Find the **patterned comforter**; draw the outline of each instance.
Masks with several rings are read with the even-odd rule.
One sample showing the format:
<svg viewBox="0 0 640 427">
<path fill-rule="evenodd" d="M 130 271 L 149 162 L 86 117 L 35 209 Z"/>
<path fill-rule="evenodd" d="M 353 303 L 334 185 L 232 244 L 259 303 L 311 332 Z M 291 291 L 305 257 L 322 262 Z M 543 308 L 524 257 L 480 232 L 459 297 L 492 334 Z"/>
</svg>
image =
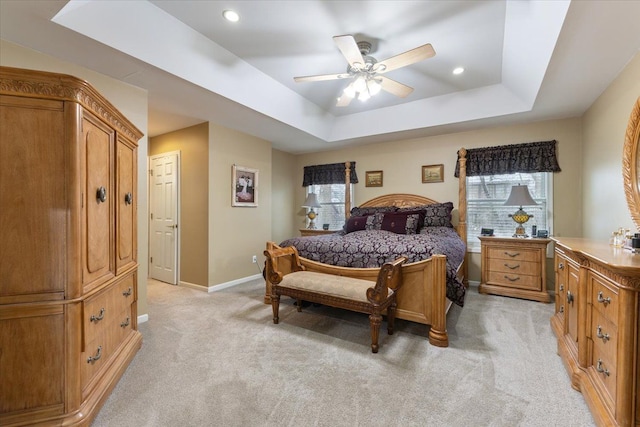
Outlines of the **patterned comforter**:
<svg viewBox="0 0 640 427">
<path fill-rule="evenodd" d="M 435 254 L 444 254 L 447 258 L 447 282 L 446 297 L 461 307 L 464 303 L 465 287 L 458 278 L 456 272 L 463 261 L 466 249 L 465 244 L 452 227 L 424 227 L 419 234 L 405 235 L 382 230 L 363 230 L 350 233 L 338 232 L 334 234 L 293 238 L 283 241 L 279 246 L 295 246 L 302 257 L 326 264 L 338 266 L 360 268 L 381 267 L 385 262 L 392 261 L 403 254 L 408 257 L 408 263 L 417 262 L 428 258 Z"/>
</svg>

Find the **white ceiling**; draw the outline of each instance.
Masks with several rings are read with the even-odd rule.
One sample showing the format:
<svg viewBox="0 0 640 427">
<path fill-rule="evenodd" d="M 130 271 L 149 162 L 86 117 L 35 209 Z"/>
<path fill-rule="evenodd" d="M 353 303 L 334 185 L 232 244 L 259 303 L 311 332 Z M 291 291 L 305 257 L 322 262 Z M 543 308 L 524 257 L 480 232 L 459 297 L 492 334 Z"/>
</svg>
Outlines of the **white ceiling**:
<svg viewBox="0 0 640 427">
<path fill-rule="evenodd" d="M 566 1 L 560 0 L 424 1 L 180 1 L 162 0 L 142 1 L 24 1 L 0 0 L 0 37 L 149 90 L 149 137 L 209 120 L 271 141 L 275 148 L 294 153 L 332 149 L 348 144 L 388 141 L 505 124 L 581 115 L 640 49 L 639 1 Z M 347 107 L 336 107 L 334 102 L 348 82 L 342 80 L 295 84 L 293 76 L 343 73 L 347 64 L 331 37 L 348 33 L 374 44 L 372 55 L 379 61 L 430 42 L 436 51 L 436 56 L 385 75 L 415 89 L 404 100 L 383 92 L 365 103 L 355 100 Z M 242 18 L 236 24 L 222 20 L 223 9 L 234 9 Z M 461 65 L 466 72 L 454 77 L 452 70 Z"/>
</svg>

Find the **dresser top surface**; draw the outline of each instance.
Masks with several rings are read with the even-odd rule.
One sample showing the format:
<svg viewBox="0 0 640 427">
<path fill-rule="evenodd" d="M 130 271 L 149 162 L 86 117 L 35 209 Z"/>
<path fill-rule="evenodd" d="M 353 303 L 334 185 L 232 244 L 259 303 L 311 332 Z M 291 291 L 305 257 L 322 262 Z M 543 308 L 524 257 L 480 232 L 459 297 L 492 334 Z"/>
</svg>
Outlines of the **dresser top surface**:
<svg viewBox="0 0 640 427">
<path fill-rule="evenodd" d="M 628 271 L 640 274 L 640 254 L 633 254 L 630 250 L 616 247 L 614 247 L 606 242 L 584 238 L 555 237 L 551 239 L 558 245 L 577 254 L 580 254 L 589 259 L 596 262 L 612 268 Z"/>
</svg>

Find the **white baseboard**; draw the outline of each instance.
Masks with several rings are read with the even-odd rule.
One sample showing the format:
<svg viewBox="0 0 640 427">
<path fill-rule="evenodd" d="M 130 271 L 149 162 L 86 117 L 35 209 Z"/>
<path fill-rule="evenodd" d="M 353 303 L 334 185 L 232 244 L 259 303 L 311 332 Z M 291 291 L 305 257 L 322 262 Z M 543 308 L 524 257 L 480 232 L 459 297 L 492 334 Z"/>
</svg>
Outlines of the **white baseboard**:
<svg viewBox="0 0 640 427">
<path fill-rule="evenodd" d="M 139 316 L 138 315 L 137 320 L 138 324 L 144 323 L 148 321 L 149 319 L 149 318 L 148 314 L 144 314 Z"/>
<path fill-rule="evenodd" d="M 234 286 L 244 283 L 259 279 L 262 279 L 263 276 L 260 274 L 255 274 L 255 275 L 242 278 L 231 281 L 216 285 L 208 287 L 208 293 L 210 293 L 218 291 Z"/>
<path fill-rule="evenodd" d="M 206 286 L 199 285 L 192 283 L 184 281 L 179 281 L 178 286 L 182 286 L 197 290 L 204 291 L 208 290 Z"/>
<path fill-rule="evenodd" d="M 472 280 L 468 281 L 469 287 L 473 287 L 477 288 L 479 286 L 480 282 L 478 281 L 470 281 Z"/>
</svg>

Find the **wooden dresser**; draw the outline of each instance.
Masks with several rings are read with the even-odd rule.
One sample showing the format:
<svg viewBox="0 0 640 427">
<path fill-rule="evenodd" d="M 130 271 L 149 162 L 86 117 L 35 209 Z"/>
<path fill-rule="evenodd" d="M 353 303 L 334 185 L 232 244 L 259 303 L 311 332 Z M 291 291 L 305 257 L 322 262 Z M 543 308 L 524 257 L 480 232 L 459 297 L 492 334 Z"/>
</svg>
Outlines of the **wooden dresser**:
<svg viewBox="0 0 640 427">
<path fill-rule="evenodd" d="M 332 234 L 337 232 L 340 230 L 334 230 L 314 229 L 299 229 L 300 233 L 302 237 L 307 236 L 312 236 L 321 235 Z"/>
<path fill-rule="evenodd" d="M 88 425 L 140 347 L 143 339 L 137 329 L 137 231 L 136 226 L 137 142 L 143 135 L 103 97 L 85 81 L 66 75 L 0 67 L 0 227 L 3 240 L 0 250 L 0 425 Z"/>
<path fill-rule="evenodd" d="M 549 303 L 550 297 L 546 287 L 546 248 L 551 240 L 544 238 L 523 238 L 480 236 L 481 244 L 481 282 L 479 286 L 479 293 L 507 296 L 527 299 Z"/>
<path fill-rule="evenodd" d="M 556 304 L 555 313 L 551 320 L 551 325 L 558 339 L 558 352 L 563 361 L 571 379 L 571 386 L 582 392 L 597 424 L 601 426 L 640 426 L 640 359 L 638 354 L 640 337 L 640 255 L 620 248 L 614 248 L 607 243 L 577 238 L 554 238 L 555 246 Z"/>
</svg>

